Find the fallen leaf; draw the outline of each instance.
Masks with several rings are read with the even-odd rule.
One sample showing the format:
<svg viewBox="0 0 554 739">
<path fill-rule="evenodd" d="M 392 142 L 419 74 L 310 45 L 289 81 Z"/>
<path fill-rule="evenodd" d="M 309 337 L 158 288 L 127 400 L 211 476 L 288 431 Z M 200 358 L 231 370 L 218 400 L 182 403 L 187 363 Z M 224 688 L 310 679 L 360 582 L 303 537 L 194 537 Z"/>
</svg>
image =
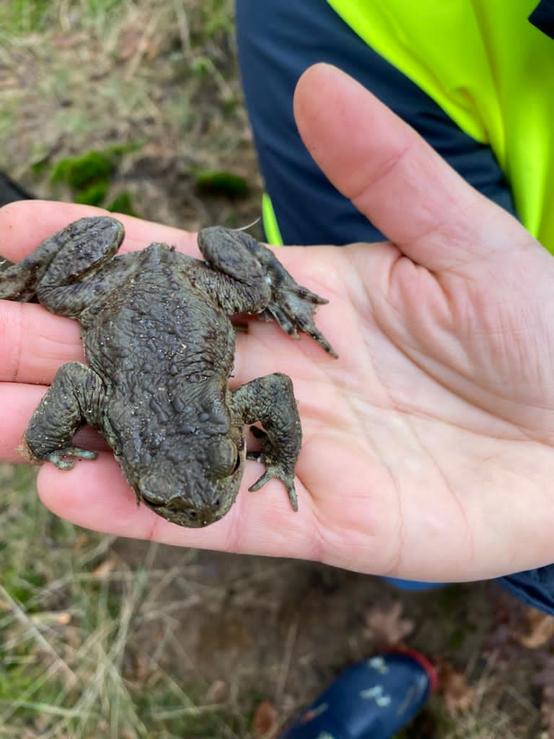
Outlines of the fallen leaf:
<svg viewBox="0 0 554 739">
<path fill-rule="evenodd" d="M 117 56 L 120 61 L 126 61 L 132 57 L 138 48 L 143 32 L 141 27 L 134 27 L 126 28 L 121 31 L 119 35 L 117 51 Z"/>
<path fill-rule="evenodd" d="M 554 635 L 554 617 L 531 608 L 527 611 L 527 619 L 529 631 L 525 634 L 521 634 L 516 637 L 518 642 L 523 646 L 530 649 L 536 649 L 543 646 L 553 639 Z"/>
<path fill-rule="evenodd" d="M 71 621 L 71 614 L 66 611 L 55 612 L 51 611 L 46 611 L 42 612 L 34 613 L 29 616 L 34 623 L 68 625 Z"/>
<path fill-rule="evenodd" d="M 109 557 L 103 561 L 93 570 L 91 574 L 93 578 L 101 579 L 106 577 L 115 569 L 117 562 L 114 558 Z"/>
<path fill-rule="evenodd" d="M 474 703 L 476 694 L 474 688 L 468 684 L 466 676 L 462 673 L 457 671 L 450 664 L 442 663 L 439 669 L 439 685 L 440 691 L 443 696 L 447 709 L 452 714 L 468 712 L 472 707 Z"/>
<path fill-rule="evenodd" d="M 84 44 L 89 40 L 85 33 L 81 32 L 82 33 L 77 33 L 69 34 L 71 33 L 57 34 L 52 38 L 52 42 L 55 47 L 59 49 L 71 49 Z"/>
<path fill-rule="evenodd" d="M 210 686 L 206 694 L 206 701 L 209 703 L 220 703 L 224 702 L 227 698 L 229 693 L 229 686 L 225 681 L 221 680 L 215 680 Z"/>
<path fill-rule="evenodd" d="M 252 727 L 255 737 L 263 737 L 266 739 L 274 735 L 278 727 L 277 720 L 277 712 L 271 701 L 265 700 L 258 705 L 253 718 Z"/>
<path fill-rule="evenodd" d="M 403 607 L 401 601 L 395 601 L 387 607 L 375 607 L 370 609 L 366 615 L 366 628 L 368 636 L 380 644 L 387 646 L 395 646 L 401 643 L 405 637 L 412 633 L 414 629 L 414 623 L 408 619 L 402 618 L 402 611 Z"/>
<path fill-rule="evenodd" d="M 89 535 L 85 533 L 81 533 L 75 540 L 73 546 L 74 550 L 79 550 L 85 547 L 89 543 L 90 539 Z"/>
</svg>

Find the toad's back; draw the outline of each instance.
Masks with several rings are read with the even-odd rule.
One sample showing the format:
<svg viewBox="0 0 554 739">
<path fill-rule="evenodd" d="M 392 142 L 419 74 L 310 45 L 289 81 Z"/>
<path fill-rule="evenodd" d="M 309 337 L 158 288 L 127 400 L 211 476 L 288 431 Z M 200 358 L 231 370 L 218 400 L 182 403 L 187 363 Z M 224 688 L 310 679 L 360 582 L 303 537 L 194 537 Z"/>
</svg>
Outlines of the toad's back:
<svg viewBox="0 0 554 739">
<path fill-rule="evenodd" d="M 188 278 L 182 262 L 178 262 L 175 253 L 166 246 L 153 245 L 143 253 L 143 257 L 123 284 L 109 294 L 103 304 L 83 331 L 86 355 L 91 365 L 107 385 L 131 395 L 147 381 L 149 387 L 160 379 L 167 383 L 201 383 L 214 378 L 224 383 L 231 371 L 234 351 L 234 331 L 229 320 L 208 295 L 197 289 Z"/>
</svg>

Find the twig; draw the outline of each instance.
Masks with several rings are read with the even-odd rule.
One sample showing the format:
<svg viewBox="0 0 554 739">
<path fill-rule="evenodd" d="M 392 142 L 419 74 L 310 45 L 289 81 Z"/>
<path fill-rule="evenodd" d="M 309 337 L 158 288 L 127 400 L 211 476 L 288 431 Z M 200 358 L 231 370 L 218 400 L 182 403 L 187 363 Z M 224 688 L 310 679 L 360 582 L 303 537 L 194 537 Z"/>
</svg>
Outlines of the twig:
<svg viewBox="0 0 554 739">
<path fill-rule="evenodd" d="M 186 58 L 190 56 L 191 49 L 190 30 L 187 15 L 180 0 L 173 0 L 173 3 L 183 54 Z"/>
<path fill-rule="evenodd" d="M 161 17 L 161 12 L 151 16 L 149 23 L 146 26 L 142 35 L 137 45 L 137 49 L 129 62 L 124 76 L 126 80 L 131 79 L 134 75 L 148 49 L 148 45 L 155 32 Z"/>
<path fill-rule="evenodd" d="M 289 627 L 286 639 L 283 661 L 282 661 L 277 682 L 277 686 L 275 696 L 275 702 L 278 706 L 282 702 L 283 696 L 290 671 L 291 662 L 297 637 L 300 615 L 298 615 Z"/>
</svg>

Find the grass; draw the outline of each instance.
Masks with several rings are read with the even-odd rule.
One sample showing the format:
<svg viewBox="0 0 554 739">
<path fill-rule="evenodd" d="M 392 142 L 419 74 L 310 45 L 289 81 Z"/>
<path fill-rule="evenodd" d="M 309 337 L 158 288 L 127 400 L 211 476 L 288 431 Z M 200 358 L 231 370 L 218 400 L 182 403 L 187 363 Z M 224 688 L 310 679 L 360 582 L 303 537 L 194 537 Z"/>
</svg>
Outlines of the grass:
<svg viewBox="0 0 554 739">
<path fill-rule="evenodd" d="M 71 15 L 76 6 L 80 23 L 91 24 L 105 28 L 108 20 L 113 14 L 119 12 L 124 4 L 124 0 L 81 0 L 77 3 L 55 2 L 48 0 L 11 0 L 0 5 L 0 25 L 6 38 L 20 37 L 36 33 L 44 33 L 54 24 L 63 29 L 68 27 L 71 23 Z"/>
<path fill-rule="evenodd" d="M 102 153 L 119 147 L 126 151 L 110 175 L 109 189 L 98 184 L 76 198 L 102 205 L 124 195 L 136 212 L 148 218 L 195 228 L 216 219 L 233 226 L 251 222 L 258 215 L 258 200 L 229 203 L 224 195 L 213 207 L 197 190 L 197 172 L 218 171 L 240 182 L 248 176 L 256 198 L 258 183 L 233 55 L 232 0 L 136 0 L 130 3 L 113 0 L 43 2 L 20 0 L 16 3 L 0 3 L 0 65 L 4 72 L 0 84 L 0 146 L 3 152 L 2 166 L 40 196 L 73 199 L 77 196 L 69 184 L 52 189 L 51 177 L 61 162 L 77 158 L 88 152 Z"/>
<path fill-rule="evenodd" d="M 49 514 L 41 505 L 33 492 L 33 476 L 31 470 L 3 465 L 0 471 L 3 500 L 0 522 L 3 531 L 9 533 L 2 546 L 3 571 L 0 586 L 0 736 L 83 737 L 219 736 L 236 737 L 232 726 L 240 724 L 226 705 L 203 700 L 206 687 L 201 682 L 188 688 L 180 684 L 156 661 L 166 648 L 172 633 L 156 599 L 152 598 L 153 585 L 169 575 L 156 567 L 157 546 L 147 547 L 142 563 L 131 568 L 111 551 L 112 539 L 83 532 Z M 153 653 L 136 653 L 137 645 L 130 647 L 133 632 L 148 624 L 166 631 Z"/>
</svg>

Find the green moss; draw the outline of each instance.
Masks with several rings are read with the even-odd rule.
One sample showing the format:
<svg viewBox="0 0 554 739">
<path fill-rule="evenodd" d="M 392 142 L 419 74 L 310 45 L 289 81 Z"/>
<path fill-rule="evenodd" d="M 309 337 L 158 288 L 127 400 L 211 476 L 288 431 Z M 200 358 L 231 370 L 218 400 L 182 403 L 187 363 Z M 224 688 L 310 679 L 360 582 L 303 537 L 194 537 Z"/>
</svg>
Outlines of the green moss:
<svg viewBox="0 0 554 739">
<path fill-rule="evenodd" d="M 87 189 L 99 182 L 109 183 L 115 169 L 114 157 L 108 153 L 100 151 L 92 151 L 79 156 L 65 158 L 57 162 L 52 171 L 51 180 L 54 184 L 61 183 L 66 184 L 77 193 Z"/>
<path fill-rule="evenodd" d="M 132 198 L 129 192 L 123 191 L 116 196 L 111 202 L 107 204 L 106 208 L 111 212 L 119 213 L 133 216 L 137 216 L 137 212 L 135 210 L 132 202 Z"/>
<path fill-rule="evenodd" d="M 195 177 L 196 186 L 199 192 L 204 194 L 219 195 L 230 197 L 246 197 L 249 193 L 249 187 L 247 182 L 244 177 L 228 171 L 220 170 L 201 170 L 196 172 Z"/>
<path fill-rule="evenodd" d="M 99 206 L 105 206 L 109 210 L 136 215 L 132 205 L 129 193 L 124 192 L 117 195 L 107 206 L 105 202 L 109 199 L 113 180 L 123 157 L 127 154 L 139 149 L 142 144 L 134 143 L 115 145 L 102 150 L 93 150 L 77 156 L 63 158 L 54 164 L 50 177 L 52 184 L 65 187 L 69 189 L 73 200 L 78 203 Z"/>
<path fill-rule="evenodd" d="M 104 202 L 106 196 L 109 189 L 109 181 L 100 181 L 93 183 L 79 191 L 75 193 L 73 198 L 76 203 L 85 204 L 96 206 L 101 206 Z"/>
</svg>

